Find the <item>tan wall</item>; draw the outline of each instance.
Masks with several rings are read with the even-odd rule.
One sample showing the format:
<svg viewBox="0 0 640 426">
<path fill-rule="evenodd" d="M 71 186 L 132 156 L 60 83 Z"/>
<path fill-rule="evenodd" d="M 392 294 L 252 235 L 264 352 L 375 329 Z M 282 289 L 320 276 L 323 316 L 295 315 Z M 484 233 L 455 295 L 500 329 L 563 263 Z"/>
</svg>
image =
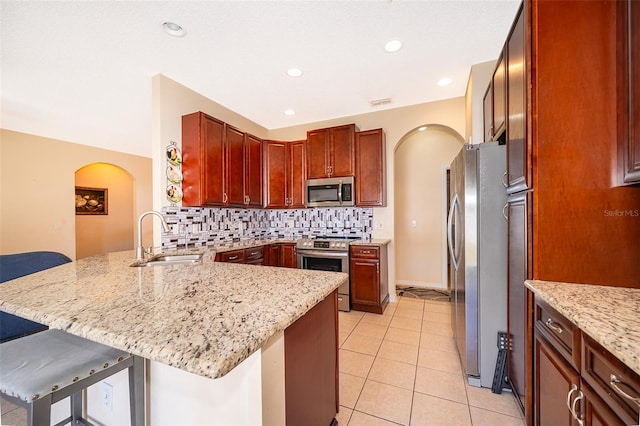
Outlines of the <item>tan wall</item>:
<svg viewBox="0 0 640 426">
<path fill-rule="evenodd" d="M 397 189 L 395 199 L 395 221 L 394 225 L 396 246 L 396 283 L 402 285 L 447 289 L 446 270 L 446 252 L 447 246 L 444 225 L 446 221 L 446 170 L 464 142 L 462 136 L 449 128 L 441 126 L 430 126 L 424 131 L 414 131 L 401 141 L 395 152 L 395 185 Z"/>
<path fill-rule="evenodd" d="M 76 255 L 74 194 L 76 170 L 88 164 L 99 162 L 114 164 L 127 171 L 134 180 L 134 217 L 151 207 L 151 159 L 17 132 L 0 129 L 0 253 L 5 254 L 37 250 L 51 250 L 61 252 L 73 259 Z"/>
<path fill-rule="evenodd" d="M 103 163 L 94 163 L 78 170 L 75 175 L 76 186 L 107 189 L 107 215 L 76 215 L 75 219 L 76 241 L 76 260 L 98 254 L 127 250 L 132 250 L 134 246 L 134 212 L 133 197 L 134 191 L 132 177 L 124 170 L 114 165 Z"/>
</svg>

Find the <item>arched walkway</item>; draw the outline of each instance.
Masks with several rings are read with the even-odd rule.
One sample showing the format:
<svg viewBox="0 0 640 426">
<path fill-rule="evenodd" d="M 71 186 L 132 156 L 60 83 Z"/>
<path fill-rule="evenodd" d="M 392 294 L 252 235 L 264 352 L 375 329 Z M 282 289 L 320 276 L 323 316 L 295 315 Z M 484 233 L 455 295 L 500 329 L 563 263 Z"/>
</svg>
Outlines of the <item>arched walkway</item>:
<svg viewBox="0 0 640 426">
<path fill-rule="evenodd" d="M 447 194 L 447 171 L 449 165 L 464 143 L 463 137 L 450 127 L 436 124 L 430 124 L 412 130 L 405 135 L 396 146 L 394 154 L 394 195 L 395 275 L 396 286 L 416 286 L 443 289 L 447 289 L 446 212 L 448 199 Z"/>
</svg>

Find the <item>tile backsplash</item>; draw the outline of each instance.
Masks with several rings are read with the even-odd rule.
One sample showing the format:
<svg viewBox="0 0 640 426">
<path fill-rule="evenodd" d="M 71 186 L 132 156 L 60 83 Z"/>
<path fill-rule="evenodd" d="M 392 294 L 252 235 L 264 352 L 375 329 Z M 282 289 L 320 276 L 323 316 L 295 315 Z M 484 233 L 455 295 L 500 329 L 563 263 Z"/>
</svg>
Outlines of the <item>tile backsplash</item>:
<svg viewBox="0 0 640 426">
<path fill-rule="evenodd" d="M 272 210 L 220 208 L 177 207 L 164 207 L 163 212 L 171 232 L 162 234 L 162 247 L 173 248 L 184 246 L 186 241 L 189 246 L 202 246 L 253 239 L 272 238 L 280 238 L 291 239 L 314 236 L 352 236 L 365 239 L 371 237 L 372 231 L 373 209 L 352 207 L 342 208 L 323 208 Z"/>
</svg>

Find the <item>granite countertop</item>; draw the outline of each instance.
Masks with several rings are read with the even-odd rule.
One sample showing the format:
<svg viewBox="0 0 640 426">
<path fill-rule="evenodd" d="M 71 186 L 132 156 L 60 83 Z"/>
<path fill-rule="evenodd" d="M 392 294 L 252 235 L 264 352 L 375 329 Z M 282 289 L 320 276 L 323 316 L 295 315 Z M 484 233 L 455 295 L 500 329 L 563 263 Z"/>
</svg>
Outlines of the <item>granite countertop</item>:
<svg viewBox="0 0 640 426">
<path fill-rule="evenodd" d="M 354 241 L 349 244 L 352 245 L 356 245 L 375 246 L 384 246 L 390 243 L 391 239 L 377 239 L 373 238 L 371 239 L 366 239 Z"/>
<path fill-rule="evenodd" d="M 209 378 L 217 378 L 224 375 L 321 301 L 348 278 L 347 274 L 295 269 L 213 262 L 214 251 L 200 250 L 205 252 L 202 264 L 147 267 L 129 267 L 136 260 L 134 251 L 111 253 L 83 259 L 4 283 L 0 287 L 0 309 L 130 353 Z"/>
<path fill-rule="evenodd" d="M 535 294 L 577 326 L 635 372 L 640 374 L 640 289 L 592 285 L 552 282 L 533 280 L 524 282 Z"/>
</svg>

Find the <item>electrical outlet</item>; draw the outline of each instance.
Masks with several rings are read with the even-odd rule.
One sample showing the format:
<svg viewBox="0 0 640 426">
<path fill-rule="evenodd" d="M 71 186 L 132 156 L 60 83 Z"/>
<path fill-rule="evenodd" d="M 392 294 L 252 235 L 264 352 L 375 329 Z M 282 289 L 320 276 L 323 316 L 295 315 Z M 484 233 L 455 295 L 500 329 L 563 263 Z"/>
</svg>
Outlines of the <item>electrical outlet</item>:
<svg viewBox="0 0 640 426">
<path fill-rule="evenodd" d="M 106 411 L 113 412 L 113 386 L 106 382 L 102 382 L 101 389 L 101 394 L 102 406 Z"/>
<path fill-rule="evenodd" d="M 381 221 L 376 221 L 374 226 L 376 230 L 377 229 L 383 229 L 383 222 Z"/>
</svg>

